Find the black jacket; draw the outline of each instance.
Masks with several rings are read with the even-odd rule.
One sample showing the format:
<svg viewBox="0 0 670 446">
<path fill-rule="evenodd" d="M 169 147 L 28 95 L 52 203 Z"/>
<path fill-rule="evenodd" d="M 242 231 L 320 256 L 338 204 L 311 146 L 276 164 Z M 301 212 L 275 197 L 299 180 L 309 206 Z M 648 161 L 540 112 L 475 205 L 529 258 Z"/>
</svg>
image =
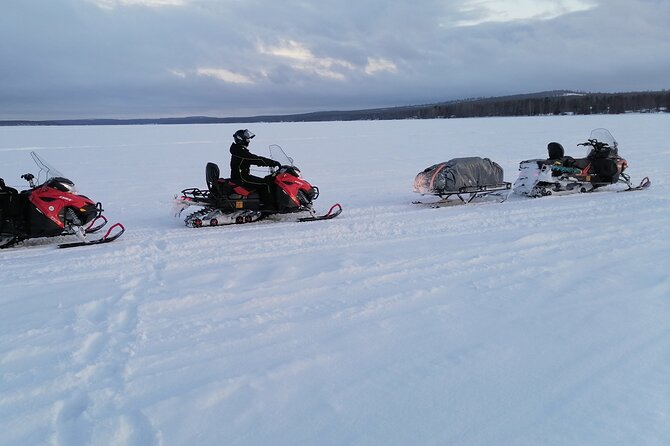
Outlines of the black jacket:
<svg viewBox="0 0 670 446">
<path fill-rule="evenodd" d="M 230 164 L 231 172 L 231 180 L 244 181 L 250 176 L 250 165 L 263 166 L 272 166 L 277 164 L 274 160 L 253 154 L 249 151 L 248 147 L 241 144 L 233 143 L 230 148 L 231 158 Z"/>
</svg>

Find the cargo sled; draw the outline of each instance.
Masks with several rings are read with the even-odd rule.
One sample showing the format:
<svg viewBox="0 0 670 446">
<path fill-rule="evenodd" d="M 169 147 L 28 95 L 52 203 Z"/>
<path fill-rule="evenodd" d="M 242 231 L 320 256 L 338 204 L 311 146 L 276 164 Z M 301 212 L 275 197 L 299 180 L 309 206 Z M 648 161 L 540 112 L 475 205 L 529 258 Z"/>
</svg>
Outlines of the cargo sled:
<svg viewBox="0 0 670 446">
<path fill-rule="evenodd" d="M 511 183 L 503 181 L 503 170 L 500 165 L 487 158 L 475 157 L 466 157 L 462 158 L 456 158 L 429 167 L 415 176 L 413 191 L 424 195 L 434 195 L 440 197 L 441 201 L 430 203 L 437 206 L 442 203 L 446 203 L 450 197 L 455 196 L 461 201 L 456 203 L 471 203 L 474 199 L 492 195 L 502 197 L 501 201 L 505 200 L 509 194 L 502 193 L 511 189 Z M 419 201 L 415 203 L 423 203 Z"/>
</svg>

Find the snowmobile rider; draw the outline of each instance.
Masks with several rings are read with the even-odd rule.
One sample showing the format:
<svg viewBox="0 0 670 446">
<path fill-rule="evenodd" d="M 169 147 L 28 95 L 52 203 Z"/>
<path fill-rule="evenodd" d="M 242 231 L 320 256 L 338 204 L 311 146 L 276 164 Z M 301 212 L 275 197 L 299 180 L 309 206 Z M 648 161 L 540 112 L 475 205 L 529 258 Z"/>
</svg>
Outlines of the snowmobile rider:
<svg viewBox="0 0 670 446">
<path fill-rule="evenodd" d="M 231 173 L 231 180 L 241 186 L 257 190 L 260 196 L 261 202 L 266 210 L 274 210 L 274 201 L 272 191 L 273 184 L 271 177 L 262 178 L 250 175 L 250 165 L 273 167 L 281 167 L 280 163 L 271 159 L 256 155 L 250 152 L 248 148 L 250 141 L 255 135 L 247 129 L 240 129 L 233 134 L 234 143 L 230 146 L 231 159 L 230 163 Z"/>
</svg>

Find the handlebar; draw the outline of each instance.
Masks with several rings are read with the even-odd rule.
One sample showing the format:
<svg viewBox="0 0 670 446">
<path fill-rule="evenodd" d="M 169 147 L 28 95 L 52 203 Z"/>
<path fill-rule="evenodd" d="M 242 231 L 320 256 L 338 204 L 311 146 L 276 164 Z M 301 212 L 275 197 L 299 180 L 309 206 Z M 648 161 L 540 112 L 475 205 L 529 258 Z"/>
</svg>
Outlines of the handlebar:
<svg viewBox="0 0 670 446">
<path fill-rule="evenodd" d="M 595 139 L 588 139 L 587 142 L 576 144 L 579 146 L 591 146 L 596 150 L 600 150 L 610 146 L 609 145 L 608 143 L 599 141 Z"/>
<path fill-rule="evenodd" d="M 33 188 L 35 187 L 34 178 L 35 178 L 33 174 L 29 173 L 25 173 L 27 174 L 21 175 L 22 180 L 23 179 L 24 179 L 29 182 L 29 185 Z"/>
</svg>

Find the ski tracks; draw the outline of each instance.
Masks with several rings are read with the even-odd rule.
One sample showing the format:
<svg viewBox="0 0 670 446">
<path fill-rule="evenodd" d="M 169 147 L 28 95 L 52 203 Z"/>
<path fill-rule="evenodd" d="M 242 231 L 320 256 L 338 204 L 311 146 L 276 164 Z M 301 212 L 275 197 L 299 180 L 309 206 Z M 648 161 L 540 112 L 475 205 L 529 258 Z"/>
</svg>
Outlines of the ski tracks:
<svg viewBox="0 0 670 446">
<path fill-rule="evenodd" d="M 106 256 L 107 266 L 120 271 L 113 284 L 108 284 L 111 292 L 105 297 L 83 302 L 74 308 L 75 315 L 71 329 L 74 337 L 79 343 L 72 355 L 71 367 L 65 374 L 65 384 L 71 395 L 54 403 L 53 430 L 53 443 L 58 445 L 85 444 L 112 444 L 132 446 L 159 444 L 160 433 L 155 431 L 149 419 L 143 414 L 141 406 L 127 394 L 128 374 L 128 364 L 134 355 L 136 346 L 141 340 L 142 334 L 138 332 L 138 308 L 143 301 L 156 293 L 155 288 L 160 286 L 164 263 L 162 251 L 165 245 L 161 242 L 148 241 Z"/>
</svg>

